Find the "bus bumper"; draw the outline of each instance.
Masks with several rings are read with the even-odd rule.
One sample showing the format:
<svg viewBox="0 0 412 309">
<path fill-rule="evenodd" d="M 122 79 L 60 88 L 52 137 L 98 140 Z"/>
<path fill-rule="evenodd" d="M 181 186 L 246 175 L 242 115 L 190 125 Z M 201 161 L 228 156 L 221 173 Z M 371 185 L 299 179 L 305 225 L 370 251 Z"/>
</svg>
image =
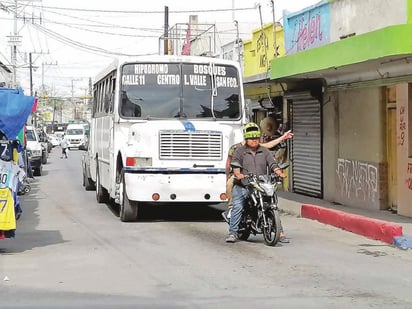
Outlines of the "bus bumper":
<svg viewBox="0 0 412 309">
<path fill-rule="evenodd" d="M 220 198 L 226 192 L 226 177 L 224 173 L 213 174 L 189 173 L 174 174 L 152 173 L 139 173 L 125 171 L 125 189 L 129 200 L 144 202 L 192 202 L 215 203 L 226 202 Z M 153 198 L 154 194 L 158 194 L 159 198 L 157 201 Z"/>
</svg>

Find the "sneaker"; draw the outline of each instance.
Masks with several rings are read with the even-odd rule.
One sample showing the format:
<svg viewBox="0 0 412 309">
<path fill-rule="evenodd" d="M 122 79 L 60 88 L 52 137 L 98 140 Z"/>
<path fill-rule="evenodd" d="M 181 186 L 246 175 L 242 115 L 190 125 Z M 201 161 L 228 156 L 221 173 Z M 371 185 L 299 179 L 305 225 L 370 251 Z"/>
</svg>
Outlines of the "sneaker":
<svg viewBox="0 0 412 309">
<path fill-rule="evenodd" d="M 228 215 L 228 210 L 225 211 L 221 213 L 221 214 L 226 223 L 229 223 L 230 219 L 229 221 L 230 217 Z"/>
<path fill-rule="evenodd" d="M 225 241 L 228 243 L 234 243 L 236 242 L 238 238 L 237 235 L 236 235 L 232 233 L 230 233 L 226 239 Z"/>
<path fill-rule="evenodd" d="M 279 242 L 282 243 L 290 243 L 290 241 L 283 233 L 280 235 Z"/>
</svg>

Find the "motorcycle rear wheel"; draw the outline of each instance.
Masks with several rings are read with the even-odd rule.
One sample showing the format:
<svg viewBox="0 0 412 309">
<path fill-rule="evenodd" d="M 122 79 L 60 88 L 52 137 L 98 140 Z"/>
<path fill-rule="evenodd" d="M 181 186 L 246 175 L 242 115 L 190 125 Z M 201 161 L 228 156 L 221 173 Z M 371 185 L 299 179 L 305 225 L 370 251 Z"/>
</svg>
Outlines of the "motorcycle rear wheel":
<svg viewBox="0 0 412 309">
<path fill-rule="evenodd" d="M 265 244 L 269 246 L 274 246 L 279 241 L 281 230 L 281 223 L 279 214 L 277 210 L 270 210 L 266 212 L 266 218 L 267 226 L 262 226 L 264 240 Z"/>
</svg>

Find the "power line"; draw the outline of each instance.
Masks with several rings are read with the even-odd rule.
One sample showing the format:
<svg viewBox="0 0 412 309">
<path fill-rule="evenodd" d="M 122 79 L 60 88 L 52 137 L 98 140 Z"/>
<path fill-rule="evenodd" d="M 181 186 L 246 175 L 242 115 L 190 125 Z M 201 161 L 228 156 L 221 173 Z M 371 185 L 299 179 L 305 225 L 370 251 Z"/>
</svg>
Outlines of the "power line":
<svg viewBox="0 0 412 309">
<path fill-rule="evenodd" d="M 115 55 L 120 56 L 136 56 L 140 54 L 128 54 L 116 52 L 114 52 L 95 46 L 88 45 L 71 39 L 51 30 L 39 25 L 33 24 L 32 26 L 36 28 L 37 30 L 50 37 L 56 40 L 65 44 L 85 50 L 92 53 L 99 54 L 105 56 L 111 56 Z M 152 55 L 147 53 L 144 55 Z"/>
<path fill-rule="evenodd" d="M 143 11 L 123 10 L 112 10 L 114 9 L 109 10 L 93 9 L 77 8 L 57 7 L 45 6 L 41 6 L 43 8 L 68 11 L 85 12 L 108 13 L 136 14 L 164 14 L 164 10 L 158 11 L 160 10 L 147 11 L 141 10 Z M 238 8 L 216 9 L 207 9 L 201 10 L 197 9 L 185 10 L 170 10 L 169 13 L 175 13 L 179 14 L 181 13 L 185 14 L 190 13 L 196 13 L 217 12 L 238 11 L 255 10 L 257 7 L 250 7 L 248 8 Z M 40 6 L 32 5 L 32 7 L 36 7 L 41 8 Z"/>
<path fill-rule="evenodd" d="M 158 38 L 159 35 L 146 35 L 132 34 L 120 33 L 116 33 L 104 31 L 93 30 L 81 27 L 74 24 L 66 23 L 62 23 L 50 21 L 47 22 L 59 25 L 84 31 L 102 34 L 115 36 L 134 37 L 143 37 L 154 38 Z M 161 32 L 161 29 L 158 29 L 159 32 Z M 134 29 L 138 30 L 140 29 L 136 28 Z"/>
<path fill-rule="evenodd" d="M 86 26 L 95 27 L 106 27 L 113 28 L 113 27 L 117 28 L 135 30 L 149 31 L 153 31 L 153 30 L 157 31 L 160 29 L 154 28 L 149 28 L 139 27 L 139 28 L 127 26 L 122 26 L 118 24 L 114 24 L 101 22 L 100 21 L 90 20 L 90 18 L 84 18 L 77 16 L 61 13 L 57 13 L 59 12 L 45 10 L 45 12 L 74 19 L 77 19 L 83 21 L 91 22 L 95 23 L 95 25 L 91 24 Z M 81 24 L 79 25 L 84 25 L 82 24 Z"/>
<path fill-rule="evenodd" d="M 118 55 L 129 56 L 131 55 L 119 53 L 115 53 L 95 46 L 87 45 L 83 43 L 76 41 L 62 35 L 51 30 L 39 25 L 33 25 L 37 30 L 50 37 L 58 41 L 71 46 L 77 47 L 81 49 L 96 53 L 96 54 L 111 55 Z"/>
</svg>

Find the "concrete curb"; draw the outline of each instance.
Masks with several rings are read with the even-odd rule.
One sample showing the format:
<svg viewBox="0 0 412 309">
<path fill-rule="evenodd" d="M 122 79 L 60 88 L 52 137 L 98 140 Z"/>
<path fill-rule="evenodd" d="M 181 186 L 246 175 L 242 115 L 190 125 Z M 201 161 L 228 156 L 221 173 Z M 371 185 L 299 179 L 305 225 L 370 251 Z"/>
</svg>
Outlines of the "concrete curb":
<svg viewBox="0 0 412 309">
<path fill-rule="evenodd" d="M 394 223 L 385 221 L 362 216 L 348 213 L 341 211 L 308 204 L 303 204 L 301 207 L 301 217 L 311 219 L 340 228 L 375 240 L 379 240 L 389 244 L 394 244 L 394 238 L 403 235 L 402 226 Z"/>
</svg>

